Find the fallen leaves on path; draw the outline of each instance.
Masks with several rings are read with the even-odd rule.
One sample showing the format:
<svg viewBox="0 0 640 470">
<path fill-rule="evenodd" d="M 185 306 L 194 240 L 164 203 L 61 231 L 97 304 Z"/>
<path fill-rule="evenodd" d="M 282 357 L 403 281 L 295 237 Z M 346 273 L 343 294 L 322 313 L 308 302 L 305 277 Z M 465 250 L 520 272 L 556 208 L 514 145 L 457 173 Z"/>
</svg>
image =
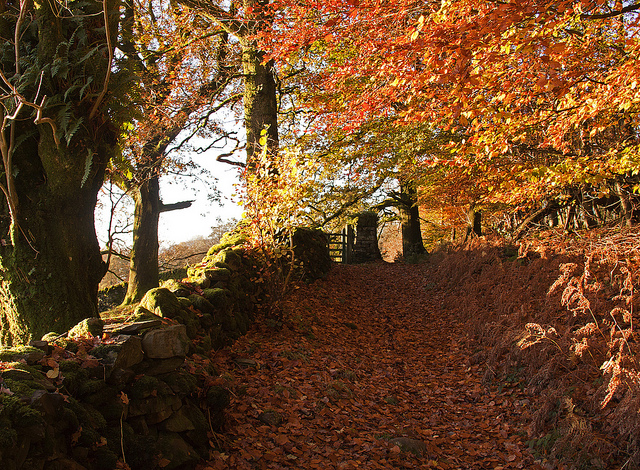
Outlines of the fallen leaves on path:
<svg viewBox="0 0 640 470">
<path fill-rule="evenodd" d="M 262 469 L 279 468 L 356 469 L 421 468 L 444 469 L 542 469 L 534 462 L 526 447 L 527 434 L 518 424 L 528 412 L 529 402 L 515 383 L 498 391 L 488 389 L 481 384 L 484 367 L 470 365 L 464 323 L 440 309 L 442 294 L 435 290 L 424 265 L 378 264 L 361 266 L 337 266 L 327 278 L 299 288 L 287 298 L 284 308 L 285 324 L 275 329 L 272 321 L 262 320 L 229 350 L 219 351 L 214 359 L 221 379 L 233 394 L 227 417 L 227 428 L 221 449 L 213 452 L 206 469 Z"/>
</svg>

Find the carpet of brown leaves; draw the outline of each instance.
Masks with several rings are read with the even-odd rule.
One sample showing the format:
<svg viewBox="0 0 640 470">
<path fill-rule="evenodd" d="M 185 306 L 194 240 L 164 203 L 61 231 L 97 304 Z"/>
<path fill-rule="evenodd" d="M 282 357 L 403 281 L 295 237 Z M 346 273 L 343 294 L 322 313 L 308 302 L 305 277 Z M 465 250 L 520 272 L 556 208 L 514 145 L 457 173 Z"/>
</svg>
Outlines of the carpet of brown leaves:
<svg viewBox="0 0 640 470">
<path fill-rule="evenodd" d="M 532 405 L 516 382 L 491 389 L 481 383 L 487 366 L 468 360 L 477 351 L 469 350 L 465 323 L 442 308 L 443 294 L 431 280 L 428 265 L 380 264 L 361 266 L 337 266 L 327 278 L 298 288 L 285 301 L 282 322 L 262 320 L 229 350 L 219 351 L 214 359 L 221 381 L 232 393 L 225 434 L 218 437 L 219 450 L 213 452 L 206 469 L 268 469 L 272 468 L 345 469 L 431 468 L 438 469 L 541 469 L 527 449 L 528 436 L 520 424 Z"/>
</svg>

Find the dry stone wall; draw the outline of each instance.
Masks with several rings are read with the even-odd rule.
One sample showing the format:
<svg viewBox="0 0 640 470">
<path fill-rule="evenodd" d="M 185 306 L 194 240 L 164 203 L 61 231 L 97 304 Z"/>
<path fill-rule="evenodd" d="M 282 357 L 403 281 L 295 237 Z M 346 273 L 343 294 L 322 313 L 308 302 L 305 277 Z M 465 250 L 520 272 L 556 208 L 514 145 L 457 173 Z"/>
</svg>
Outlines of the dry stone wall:
<svg viewBox="0 0 640 470">
<path fill-rule="evenodd" d="M 113 328 L 110 336 L 102 340 L 95 337 L 73 340 L 38 341 L 25 348 L 2 350 L 0 357 L 4 364 L 0 374 L 0 458 L 3 470 L 34 469 L 50 470 L 57 469 L 115 469 L 119 460 L 125 462 L 133 469 L 168 469 L 193 468 L 197 462 L 207 458 L 209 450 L 207 434 L 211 426 L 218 429 L 222 426 L 222 411 L 228 402 L 227 391 L 218 387 L 206 388 L 205 371 L 196 372 L 188 365 L 187 355 L 192 347 L 184 325 L 161 326 L 154 320 L 127 325 L 126 335 Z"/>
<path fill-rule="evenodd" d="M 27 346 L 0 350 L 0 469 L 5 470 L 110 470 L 126 464 L 134 470 L 174 470 L 191 469 L 208 457 L 211 446 L 208 433 L 222 430 L 224 408 L 230 403 L 227 389 L 213 385 L 216 374 L 206 360 L 207 352 L 227 345 L 246 332 L 262 293 L 255 280 L 261 262 L 246 249 L 242 235 L 228 234 L 212 248 L 202 262 L 188 269 L 188 278 L 181 281 L 172 280 L 148 292 L 126 322 L 93 318 L 85 320 L 65 334 L 51 333 Z M 308 269 L 316 257 L 329 258 L 321 249 L 327 243 L 319 234 L 307 233 L 302 239 L 316 248 L 298 250 Z M 321 276 L 331 265 L 327 261 L 321 268 L 308 272 L 309 276 Z"/>
</svg>

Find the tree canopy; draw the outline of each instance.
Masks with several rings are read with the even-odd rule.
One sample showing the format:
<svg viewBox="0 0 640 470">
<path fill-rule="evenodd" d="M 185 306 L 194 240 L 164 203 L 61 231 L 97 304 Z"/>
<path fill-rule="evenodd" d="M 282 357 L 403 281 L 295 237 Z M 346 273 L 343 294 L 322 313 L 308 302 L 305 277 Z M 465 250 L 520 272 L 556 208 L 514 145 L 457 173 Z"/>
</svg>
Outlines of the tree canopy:
<svg viewBox="0 0 640 470">
<path fill-rule="evenodd" d="M 360 0 L 316 1 L 300 2 L 286 0 L 278 1 L 273 32 L 262 32 L 263 47 L 281 64 L 304 65 L 307 71 L 300 88 L 306 104 L 322 115 L 316 128 L 354 130 L 382 117 L 393 121 L 397 132 L 419 123 L 460 137 L 442 145 L 446 151 L 418 163 L 426 177 L 432 178 L 433 170 L 453 176 L 452 183 L 471 180 L 479 199 L 487 203 L 527 204 L 564 197 L 570 188 L 589 186 L 605 192 L 603 182 L 621 181 L 627 192 L 634 189 L 638 163 L 637 121 L 639 100 L 638 36 L 638 4 L 602 1 L 536 1 L 484 2 L 457 0 L 443 2 Z M 384 158 L 373 163 L 382 166 Z"/>
</svg>

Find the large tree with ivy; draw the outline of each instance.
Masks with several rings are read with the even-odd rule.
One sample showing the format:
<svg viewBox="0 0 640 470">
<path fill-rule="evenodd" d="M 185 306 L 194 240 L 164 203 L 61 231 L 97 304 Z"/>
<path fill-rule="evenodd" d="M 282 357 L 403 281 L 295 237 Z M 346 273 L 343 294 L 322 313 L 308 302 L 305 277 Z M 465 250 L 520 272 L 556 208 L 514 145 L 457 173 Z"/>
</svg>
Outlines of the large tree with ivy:
<svg viewBox="0 0 640 470">
<path fill-rule="evenodd" d="M 105 271 L 94 228 L 94 210 L 107 163 L 117 147 L 118 125 L 122 112 L 117 103 L 118 89 L 132 89 L 123 85 L 123 76 L 115 71 L 114 47 L 119 27 L 120 0 L 87 1 L 79 0 L 56 1 L 9 0 L 0 4 L 0 148 L 2 152 L 1 189 L 3 195 L 0 212 L 0 343 L 7 345 L 22 343 L 52 330 L 62 332 L 81 319 L 97 315 L 97 286 Z"/>
</svg>

